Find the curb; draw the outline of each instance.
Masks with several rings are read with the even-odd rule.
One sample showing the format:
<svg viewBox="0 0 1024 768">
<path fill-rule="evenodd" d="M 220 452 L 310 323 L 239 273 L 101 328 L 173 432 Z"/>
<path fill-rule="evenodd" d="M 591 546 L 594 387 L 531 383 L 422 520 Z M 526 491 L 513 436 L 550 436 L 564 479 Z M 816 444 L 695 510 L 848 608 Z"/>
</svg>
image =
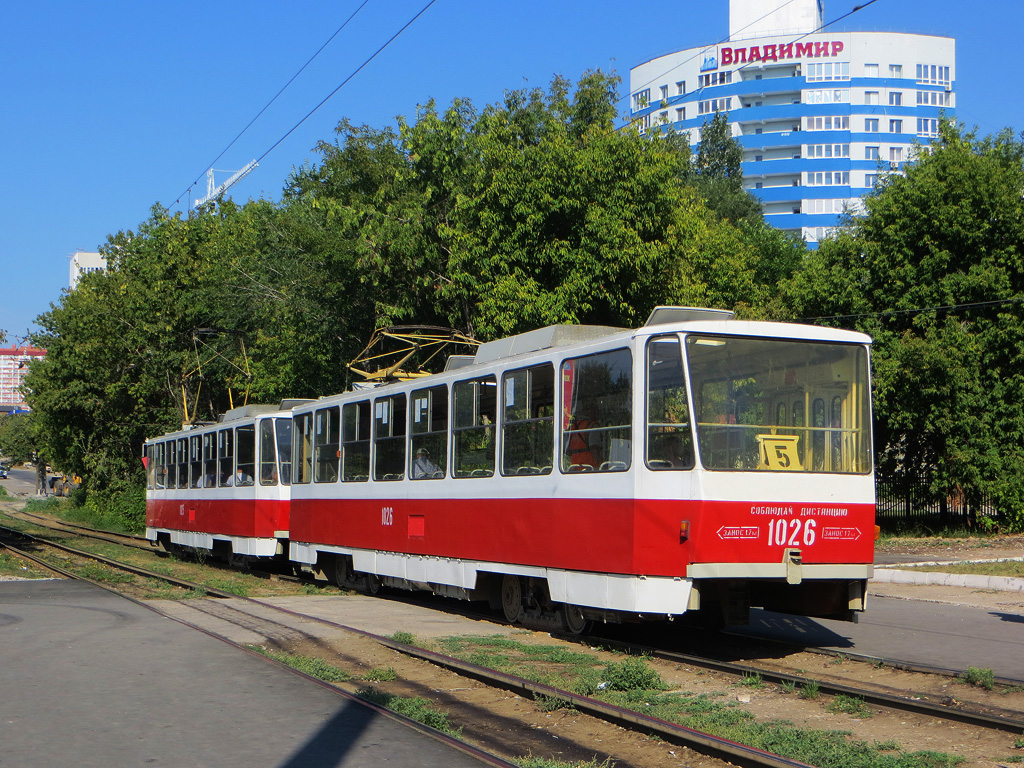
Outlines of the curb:
<svg viewBox="0 0 1024 768">
<path fill-rule="evenodd" d="M 917 572 L 885 568 L 875 568 L 872 581 L 919 585 L 935 585 L 984 589 L 1024 593 L 1024 579 L 998 576 L 989 576 L 973 574 L 957 574 L 930 572 Z"/>
</svg>

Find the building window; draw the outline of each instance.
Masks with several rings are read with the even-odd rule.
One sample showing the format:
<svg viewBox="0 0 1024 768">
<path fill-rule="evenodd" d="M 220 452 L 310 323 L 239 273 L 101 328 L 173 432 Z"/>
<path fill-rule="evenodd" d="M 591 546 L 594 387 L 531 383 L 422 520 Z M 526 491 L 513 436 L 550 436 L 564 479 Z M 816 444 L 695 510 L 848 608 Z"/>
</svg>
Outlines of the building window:
<svg viewBox="0 0 1024 768">
<path fill-rule="evenodd" d="M 864 64 L 865 70 L 865 77 L 873 78 L 877 78 L 879 74 L 879 65 L 875 63 Z"/>
<path fill-rule="evenodd" d="M 699 102 L 699 114 L 710 114 L 718 112 L 727 112 L 731 107 L 731 97 L 724 97 L 726 98 L 713 99 Z"/>
<path fill-rule="evenodd" d="M 865 186 L 872 188 L 876 186 L 878 179 L 878 174 L 870 173 L 872 174 L 865 174 Z"/>
<path fill-rule="evenodd" d="M 754 162 L 759 162 L 763 161 L 763 155 L 755 155 Z"/>
<path fill-rule="evenodd" d="M 669 118 L 669 112 L 666 110 L 659 113 L 659 122 L 666 125 L 669 121 L 668 116 Z"/>
<path fill-rule="evenodd" d="M 850 144 L 819 144 L 817 145 L 807 145 L 805 149 L 805 156 L 809 158 L 846 158 L 850 157 Z"/>
<path fill-rule="evenodd" d="M 676 95 L 685 95 L 686 91 L 685 85 L 685 81 L 679 81 L 675 83 L 676 87 Z"/>
<path fill-rule="evenodd" d="M 700 75 L 698 79 L 700 88 L 718 85 L 727 84 L 732 81 L 732 71 L 724 71 L 722 72 L 717 72 Z"/>
<path fill-rule="evenodd" d="M 676 118 L 677 122 L 685 121 L 685 108 L 676 108 Z"/>
<path fill-rule="evenodd" d="M 812 63 L 807 65 L 806 72 L 807 82 L 850 80 L 849 66 L 849 62 L 830 62 L 828 63 Z"/>
<path fill-rule="evenodd" d="M 932 106 L 947 107 L 951 106 L 951 93 L 942 91 L 917 91 L 917 104 L 920 106 Z"/>
<path fill-rule="evenodd" d="M 889 93 L 889 106 L 902 106 L 902 92 L 898 91 L 893 91 Z"/>
<path fill-rule="evenodd" d="M 932 137 L 937 137 L 939 134 L 939 119 L 935 118 L 918 118 L 917 123 L 917 133 L 919 136 Z"/>
<path fill-rule="evenodd" d="M 865 160 L 879 160 L 879 152 L 880 148 L 877 146 L 869 146 L 865 148 Z"/>
<path fill-rule="evenodd" d="M 660 88 L 661 100 L 664 101 L 668 99 L 668 86 L 663 84 Z"/>
<path fill-rule="evenodd" d="M 828 89 L 824 90 L 812 90 L 803 92 L 803 103 L 814 104 L 850 103 L 850 93 L 849 89 Z"/>
<path fill-rule="evenodd" d="M 893 119 L 889 121 L 889 133 L 903 133 L 903 121 L 898 119 Z"/>
<path fill-rule="evenodd" d="M 633 111 L 639 111 L 649 106 L 650 98 L 650 89 L 646 89 L 637 92 L 633 96 Z"/>
<path fill-rule="evenodd" d="M 879 102 L 879 91 L 865 91 L 865 105 L 877 105 Z"/>
<path fill-rule="evenodd" d="M 849 171 L 825 171 L 823 172 L 811 172 L 806 174 L 806 185 L 811 186 L 822 186 L 849 185 Z"/>
<path fill-rule="evenodd" d="M 902 65 L 894 64 L 889 65 L 889 74 L 890 78 L 899 79 L 903 77 L 902 69 Z"/>
<path fill-rule="evenodd" d="M 865 121 L 865 131 L 871 133 L 875 133 L 879 132 L 879 120 L 876 118 L 866 118 Z"/>
<path fill-rule="evenodd" d="M 836 117 L 828 116 L 826 117 L 813 117 L 807 118 L 807 126 L 806 130 L 810 131 L 823 130 L 849 130 L 849 116 Z"/>
<path fill-rule="evenodd" d="M 903 147 L 890 147 L 890 162 L 903 162 Z"/>
<path fill-rule="evenodd" d="M 922 84 L 945 85 L 950 85 L 950 68 L 946 66 L 930 64 L 917 64 L 917 83 Z"/>
</svg>

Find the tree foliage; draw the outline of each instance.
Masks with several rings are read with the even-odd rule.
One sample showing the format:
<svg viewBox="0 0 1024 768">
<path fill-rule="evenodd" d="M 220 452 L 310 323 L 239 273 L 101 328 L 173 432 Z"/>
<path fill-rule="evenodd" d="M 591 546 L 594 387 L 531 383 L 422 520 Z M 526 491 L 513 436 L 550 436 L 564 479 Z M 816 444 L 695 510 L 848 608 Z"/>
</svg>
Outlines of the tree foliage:
<svg viewBox="0 0 1024 768">
<path fill-rule="evenodd" d="M 706 185 L 716 180 L 740 192 L 736 146 L 714 122 L 695 162 L 683 136 L 642 136 L 635 129 L 614 130 L 618 77 L 590 71 L 574 85 L 557 76 L 548 88 L 507 92 L 501 102 L 479 109 L 460 99 L 442 111 L 431 101 L 395 127 L 376 128 L 340 121 L 334 140 L 318 145 L 318 160 L 293 171 L 279 201 L 215 201 L 184 217 L 156 207 L 136 231 L 119 231 L 102 247 L 108 271 L 87 276 L 38 319 L 43 330 L 32 340 L 49 351 L 46 360 L 33 366 L 27 382 L 43 449 L 61 466 L 82 475 L 90 489 L 129 489 L 141 483 L 140 449 L 144 438 L 174 428 L 187 418 L 215 419 L 247 392 L 251 401 L 272 402 L 288 397 L 315 397 L 342 391 L 348 383 L 347 366 L 377 327 L 400 322 L 447 325 L 485 340 L 558 322 L 635 326 L 659 303 L 735 307 L 750 315 L 762 314 L 798 261 L 800 249 L 750 214 L 733 216 L 713 207 Z"/>
<path fill-rule="evenodd" d="M 810 255 L 787 292 L 798 316 L 833 317 L 832 323 L 856 326 L 875 337 L 874 374 L 876 456 L 883 471 L 923 475 L 931 479 L 933 494 L 940 499 L 965 497 L 976 505 L 991 498 L 1018 529 L 1024 524 L 1024 403 L 1019 394 L 1024 386 L 1024 201 L 1024 143 L 1007 132 L 982 140 L 947 121 L 931 152 L 921 154 L 899 174 L 888 175 L 866 203 L 868 213 Z"/>
</svg>

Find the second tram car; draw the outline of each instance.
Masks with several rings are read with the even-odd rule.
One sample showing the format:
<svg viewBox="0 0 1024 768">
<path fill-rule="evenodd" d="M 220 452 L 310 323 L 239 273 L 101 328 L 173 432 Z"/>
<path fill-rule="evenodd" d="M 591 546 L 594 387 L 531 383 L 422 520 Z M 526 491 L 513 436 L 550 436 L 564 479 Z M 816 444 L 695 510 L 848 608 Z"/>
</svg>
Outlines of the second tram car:
<svg viewBox="0 0 1024 768">
<path fill-rule="evenodd" d="M 291 476 L 291 407 L 300 401 L 285 401 L 278 406 L 250 405 L 228 411 L 218 423 L 197 426 L 147 441 L 144 447 L 147 471 L 146 536 L 168 550 L 182 549 L 207 551 L 232 564 L 242 565 L 259 558 L 286 558 L 289 532 L 289 488 Z"/>
<path fill-rule="evenodd" d="M 492 602 L 510 620 L 550 621 L 580 632 L 587 622 L 671 618 L 697 609 L 714 623 L 744 623 L 751 606 L 811 616 L 853 619 L 863 608 L 873 560 L 874 512 L 868 337 L 860 333 L 809 326 L 736 320 L 726 311 L 660 307 L 638 331 L 573 325 L 551 327 L 482 345 L 472 358 L 453 358 L 445 373 L 321 399 L 293 408 L 289 538 L 291 560 L 323 571 L 337 583 L 375 593 L 382 585 Z"/>
</svg>

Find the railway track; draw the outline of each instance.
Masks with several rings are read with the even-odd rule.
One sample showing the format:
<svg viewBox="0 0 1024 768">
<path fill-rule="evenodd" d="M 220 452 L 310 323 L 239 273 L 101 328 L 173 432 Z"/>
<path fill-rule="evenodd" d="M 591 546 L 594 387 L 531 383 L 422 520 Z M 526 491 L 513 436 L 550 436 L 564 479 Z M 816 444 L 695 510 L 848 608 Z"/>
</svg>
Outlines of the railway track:
<svg viewBox="0 0 1024 768">
<path fill-rule="evenodd" d="M 656 735 L 668 743 L 681 745 L 700 753 L 738 764 L 764 766 L 796 766 L 802 763 L 771 755 L 718 737 L 652 718 L 593 699 L 510 675 L 500 673 L 444 655 L 407 645 L 348 626 L 278 607 L 263 601 L 237 597 L 233 594 L 101 557 L 36 537 L 29 537 L 34 544 L 60 547 L 61 552 L 102 561 L 110 567 L 122 567 L 138 575 L 170 582 L 183 589 L 204 591 L 211 596 L 234 599 L 230 606 L 222 602 L 186 601 L 187 609 L 203 615 L 194 621 L 183 619 L 180 613 L 172 617 L 208 632 L 211 623 L 243 628 L 257 637 L 270 637 L 283 646 L 296 641 L 314 641 L 319 632 L 294 630 L 294 622 L 314 622 L 333 631 L 356 633 L 383 646 L 492 686 L 512 691 L 527 698 L 542 698 L 562 701 L 579 711 L 626 728 Z M 961 702 L 927 702 L 928 696 L 907 692 L 882 691 L 815 679 L 822 693 L 857 697 L 871 705 L 959 723 L 972 727 L 1020 734 L 1024 729 L 1024 720 L 1012 713 L 970 710 Z M 633 644 L 623 644 L 622 649 L 675 663 L 742 677 L 757 674 L 765 681 L 779 685 L 804 685 L 812 681 L 807 678 L 748 664 L 742 664 Z M 7 535 L 29 536 L 9 529 L 0 529 Z M 24 555 L 48 567 L 52 566 L 23 551 Z M 270 618 L 269 612 L 287 616 L 287 620 Z M 77 573 L 62 571 L 65 576 L 79 578 Z M 610 642 L 604 638 L 594 641 L 608 646 Z"/>
</svg>

